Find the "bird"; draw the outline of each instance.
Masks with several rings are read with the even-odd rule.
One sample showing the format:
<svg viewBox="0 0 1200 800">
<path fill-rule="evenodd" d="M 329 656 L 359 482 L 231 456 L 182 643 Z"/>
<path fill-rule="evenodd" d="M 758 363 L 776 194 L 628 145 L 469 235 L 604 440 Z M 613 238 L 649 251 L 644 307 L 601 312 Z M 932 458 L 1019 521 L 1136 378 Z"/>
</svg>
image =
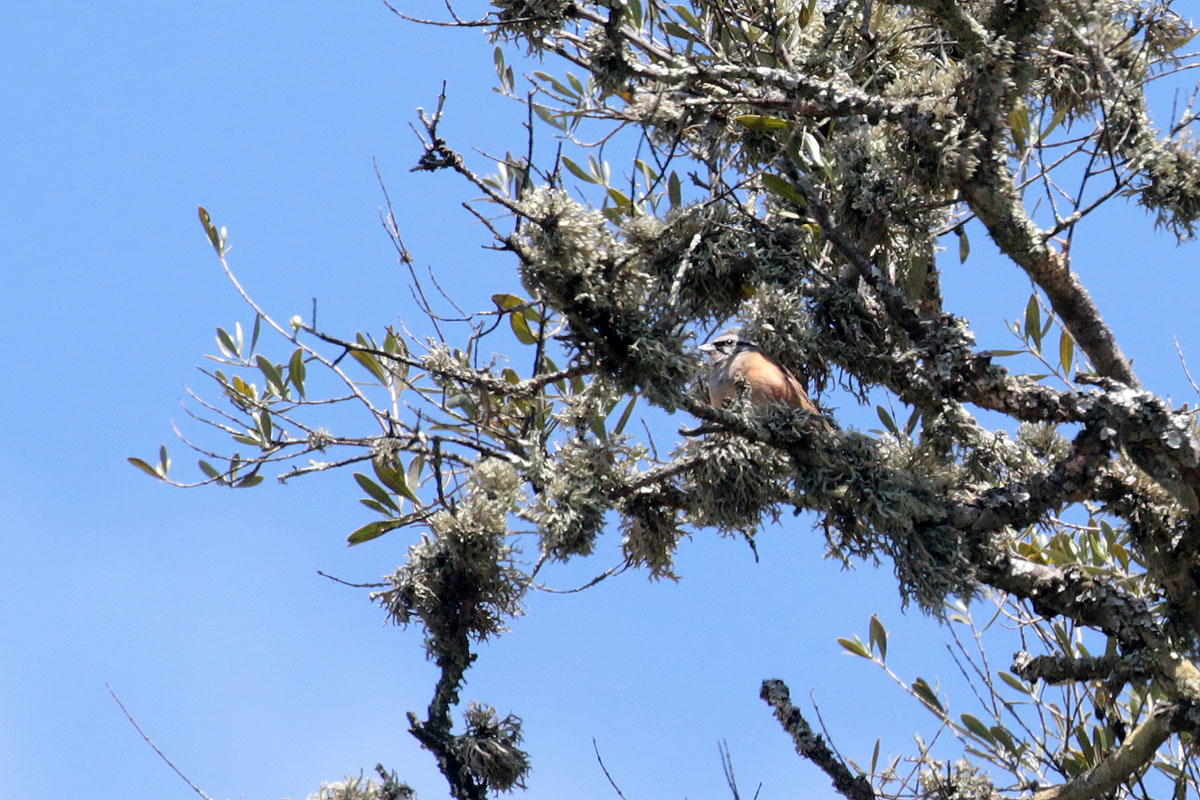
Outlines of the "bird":
<svg viewBox="0 0 1200 800">
<path fill-rule="evenodd" d="M 808 397 L 804 387 L 791 372 L 768 355 L 754 342 L 744 338 L 735 332 L 728 332 L 697 348 L 710 357 L 712 368 L 708 383 L 709 401 L 713 407 L 720 408 L 735 399 L 741 391 L 747 391 L 751 403 L 756 406 L 781 403 L 817 414 L 821 413 Z"/>
</svg>

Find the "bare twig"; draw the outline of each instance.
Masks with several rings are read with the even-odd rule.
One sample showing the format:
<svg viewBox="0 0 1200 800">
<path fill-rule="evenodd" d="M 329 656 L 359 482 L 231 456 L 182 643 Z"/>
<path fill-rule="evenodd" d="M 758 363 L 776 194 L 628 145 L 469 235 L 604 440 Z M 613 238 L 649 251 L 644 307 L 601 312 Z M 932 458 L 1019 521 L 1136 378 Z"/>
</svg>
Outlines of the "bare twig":
<svg viewBox="0 0 1200 800">
<path fill-rule="evenodd" d="M 206 800 L 214 800 L 188 778 L 162 751 L 150 738 L 131 714 L 109 683 L 105 686 L 128 720 L 143 739 L 166 764 L 197 794 Z"/>
</svg>

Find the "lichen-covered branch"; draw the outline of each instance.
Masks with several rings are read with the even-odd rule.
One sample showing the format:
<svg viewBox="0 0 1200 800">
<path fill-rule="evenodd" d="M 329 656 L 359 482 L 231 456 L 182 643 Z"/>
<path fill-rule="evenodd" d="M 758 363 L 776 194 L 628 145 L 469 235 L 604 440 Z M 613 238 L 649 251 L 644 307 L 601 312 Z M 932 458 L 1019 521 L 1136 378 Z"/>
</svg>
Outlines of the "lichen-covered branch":
<svg viewBox="0 0 1200 800">
<path fill-rule="evenodd" d="M 763 681 L 760 696 L 771 707 L 776 718 L 792 739 L 798 754 L 813 763 L 829 776 L 837 792 L 849 800 L 874 800 L 875 794 L 865 777 L 853 774 L 832 752 L 819 734 L 815 734 L 799 710 L 790 702 L 790 691 L 783 681 L 776 679 Z"/>
</svg>

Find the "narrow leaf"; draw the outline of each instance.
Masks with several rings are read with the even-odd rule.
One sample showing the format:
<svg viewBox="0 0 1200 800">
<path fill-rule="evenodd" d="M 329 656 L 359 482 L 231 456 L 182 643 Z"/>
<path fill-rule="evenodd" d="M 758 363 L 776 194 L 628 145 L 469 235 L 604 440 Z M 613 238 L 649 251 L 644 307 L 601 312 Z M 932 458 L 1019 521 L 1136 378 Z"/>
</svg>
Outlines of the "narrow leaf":
<svg viewBox="0 0 1200 800">
<path fill-rule="evenodd" d="M 571 173 L 580 179 L 593 184 L 598 183 L 598 180 L 565 155 L 561 157 L 563 163 Z"/>
<path fill-rule="evenodd" d="M 913 683 L 911 688 L 916 696 L 934 710 L 940 713 L 944 713 L 944 709 L 931 686 L 922 678 L 917 678 Z"/>
<path fill-rule="evenodd" d="M 506 293 L 496 293 L 491 296 L 493 303 L 502 311 L 510 311 L 524 307 L 529 305 L 529 301 L 515 295 Z"/>
<path fill-rule="evenodd" d="M 994 744 L 995 740 L 989 729 L 977 718 L 972 715 L 964 713 L 960 717 L 962 723 L 969 731 L 985 741 Z"/>
<path fill-rule="evenodd" d="M 856 637 L 854 639 L 838 638 L 837 641 L 843 648 L 852 654 L 865 658 L 871 658 L 870 654 L 866 646 Z"/>
<path fill-rule="evenodd" d="M 620 435 L 623 431 L 631 416 L 633 410 L 637 401 L 637 396 L 635 393 L 631 398 L 613 430 L 613 435 Z"/>
<path fill-rule="evenodd" d="M 886 430 L 894 435 L 899 436 L 899 430 L 890 413 L 881 405 L 877 405 L 877 415 L 883 424 Z"/>
<path fill-rule="evenodd" d="M 399 508 L 392 499 L 388 492 L 381 487 L 364 474 L 355 472 L 353 476 L 363 490 L 371 497 L 378 502 L 399 512 Z"/>
<path fill-rule="evenodd" d="M 217 327 L 217 343 L 223 354 L 230 358 L 241 357 L 238 349 L 231 336 L 223 328 Z"/>
<path fill-rule="evenodd" d="M 627 209 L 630 205 L 630 200 L 624 193 L 612 187 L 607 187 L 607 193 L 614 201 L 619 208 L 623 210 Z"/>
<path fill-rule="evenodd" d="M 372 354 L 357 350 L 351 350 L 351 356 L 357 361 L 381 382 L 386 382 L 386 374 L 376 358 Z"/>
<path fill-rule="evenodd" d="M 295 387 L 301 398 L 305 397 L 305 390 L 304 385 L 306 377 L 306 367 L 303 357 L 303 350 L 297 349 L 293 354 L 289 362 L 288 371 L 288 379 Z"/>
<path fill-rule="evenodd" d="M 872 647 L 879 653 L 881 661 L 886 661 L 888 641 L 888 634 L 882 623 L 874 613 L 870 619 L 869 630 L 869 634 Z"/>
<path fill-rule="evenodd" d="M 531 329 L 524 313 L 520 312 L 515 312 L 509 315 L 510 325 L 518 341 L 525 345 L 533 345 L 537 343 L 538 339 Z"/>
<path fill-rule="evenodd" d="M 1025 325 L 1024 332 L 1027 338 L 1033 342 L 1037 351 L 1041 351 L 1041 322 L 1040 308 L 1035 294 L 1031 295 L 1026 307 L 1025 314 Z"/>
<path fill-rule="evenodd" d="M 372 462 L 376 474 L 387 487 L 398 494 L 408 499 L 416 505 L 420 505 L 418 498 L 410 487 L 405 472 L 380 458 L 374 458 Z"/>
<path fill-rule="evenodd" d="M 424 465 L 425 457 L 423 453 L 418 453 L 410 463 L 409 467 L 405 474 L 405 490 L 404 495 L 417 505 L 421 505 L 418 500 L 412 487 L 418 487 L 420 483 L 420 476 Z"/>
<path fill-rule="evenodd" d="M 279 396 L 283 396 L 285 392 L 284 380 L 278 368 L 269 359 L 259 354 L 256 358 L 256 363 L 259 369 L 263 374 L 267 381 L 268 386 Z"/>
<path fill-rule="evenodd" d="M 379 537 L 392 530 L 402 526 L 405 522 L 401 520 L 382 520 L 369 523 L 353 532 L 347 539 L 348 545 L 353 546 Z"/>
<path fill-rule="evenodd" d="M 778 118 L 751 114 L 734 116 L 734 120 L 750 130 L 761 132 L 768 132 L 788 127 L 791 123 L 786 120 Z"/>
<path fill-rule="evenodd" d="M 220 234 L 212 223 L 209 212 L 202 206 L 198 206 L 198 214 L 203 227 L 210 242 L 219 256 L 223 255 L 222 241 Z"/>
<path fill-rule="evenodd" d="M 140 469 L 150 476 L 160 480 L 164 477 L 158 473 L 149 463 L 142 459 L 134 457 L 128 457 L 127 460 L 130 464 Z"/>
<path fill-rule="evenodd" d="M 1070 334 L 1064 330 L 1061 334 L 1060 339 L 1060 361 L 1063 367 L 1064 371 L 1069 377 L 1073 363 L 1074 349 L 1074 341 Z"/>
<path fill-rule="evenodd" d="M 779 176 L 771 174 L 762 174 L 761 179 L 764 187 L 771 193 L 790 201 L 796 205 L 802 208 L 806 207 L 806 202 L 803 197 L 787 180 Z"/>
</svg>

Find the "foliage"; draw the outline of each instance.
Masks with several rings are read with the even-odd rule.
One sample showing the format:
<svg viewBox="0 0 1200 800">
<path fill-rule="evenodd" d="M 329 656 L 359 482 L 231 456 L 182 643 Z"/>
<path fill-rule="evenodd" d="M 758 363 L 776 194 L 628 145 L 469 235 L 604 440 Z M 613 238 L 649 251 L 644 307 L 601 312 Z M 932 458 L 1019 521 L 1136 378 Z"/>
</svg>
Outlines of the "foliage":
<svg viewBox="0 0 1200 800">
<path fill-rule="evenodd" d="M 202 450 L 203 483 L 250 487 L 278 464 L 283 482 L 314 471 L 358 465 L 354 478 L 379 519 L 349 534 L 353 545 L 414 525 L 427 531 L 377 598 L 396 623 L 420 625 L 441 675 L 425 720 L 410 713 L 411 732 L 435 756 L 457 799 L 520 787 L 529 766 L 518 719 L 472 703 L 459 734 L 450 720 L 477 642 L 504 631 L 543 562 L 587 555 L 607 528 L 620 528 L 627 564 L 669 578 L 680 541 L 701 528 L 747 537 L 786 509 L 815 512 L 833 556 L 891 561 L 904 598 L 983 642 L 970 614 L 992 600 L 995 620 L 1020 632 L 1023 648 L 1007 671 L 989 668 L 985 651 L 958 647 L 982 709 L 954 716 L 936 685 L 892 677 L 962 743 L 962 761 L 938 763 L 923 744 L 907 763 L 844 763 L 815 738 L 777 680 L 762 691 L 801 754 L 826 770 L 846 797 L 1140 797 L 1198 791 L 1193 757 L 1200 675 L 1192 661 L 1200 625 L 1200 447 L 1193 414 L 1144 389 L 1070 260 L 1077 224 L 1105 202 L 1129 196 L 1177 238 L 1191 238 L 1200 215 L 1200 156 L 1187 139 L 1193 108 L 1156 127 L 1150 115 L 1147 88 L 1198 63 L 1181 50 L 1195 32 L 1166 2 L 1123 0 L 696 1 L 500 0 L 483 20 L 451 19 L 563 69 L 532 72 L 521 89 L 502 45 L 494 50 L 500 89 L 531 109 L 528 153 L 496 160 L 494 175 L 478 175 L 438 131 L 444 104 L 421 116 L 424 147 L 416 169 L 455 172 L 483 197 L 471 208 L 517 264 L 525 295 L 495 294 L 493 309 L 446 319 L 411 274 L 434 336 L 423 340 L 397 328 L 340 338 L 298 317 L 282 325 L 252 302 L 253 332 L 219 329 L 212 377 L 225 405 L 196 396 L 203 420 L 233 440 L 232 450 Z M 903 415 L 880 409 L 881 436 L 840 429 L 787 408 L 709 407 L 701 398 L 696 338 L 732 321 L 820 391 L 839 385 L 862 403 L 884 391 Z M 970 257 L 970 232 L 985 231 L 1033 292 L 1012 352 L 978 351 L 969 322 L 943 307 L 939 275 Z M 668 453 L 631 425 L 636 403 L 700 420 Z M 887 631 L 873 619 L 867 641 L 847 638 L 842 645 L 886 670 Z M 327 431 L 330 406 L 352 406 L 375 430 L 369 435 Z M 484 357 L 485 343 L 511 331 L 528 373 Z M 1045 374 L 1017 375 L 998 362 L 1019 352 L 1039 361 Z M 227 236 L 201 208 L 201 221 L 227 273 Z M 531 564 L 514 549 L 514 536 L 533 531 L 541 551 Z M 549 130 L 563 145 L 544 160 L 533 132 Z M 138 468 L 169 481 L 166 449 L 155 464 L 131 458 Z M 395 214 L 386 218 L 401 260 L 412 267 Z M 1019 429 L 986 428 L 982 411 L 999 413 Z M 259 347 L 264 329 L 287 344 Z"/>
</svg>

